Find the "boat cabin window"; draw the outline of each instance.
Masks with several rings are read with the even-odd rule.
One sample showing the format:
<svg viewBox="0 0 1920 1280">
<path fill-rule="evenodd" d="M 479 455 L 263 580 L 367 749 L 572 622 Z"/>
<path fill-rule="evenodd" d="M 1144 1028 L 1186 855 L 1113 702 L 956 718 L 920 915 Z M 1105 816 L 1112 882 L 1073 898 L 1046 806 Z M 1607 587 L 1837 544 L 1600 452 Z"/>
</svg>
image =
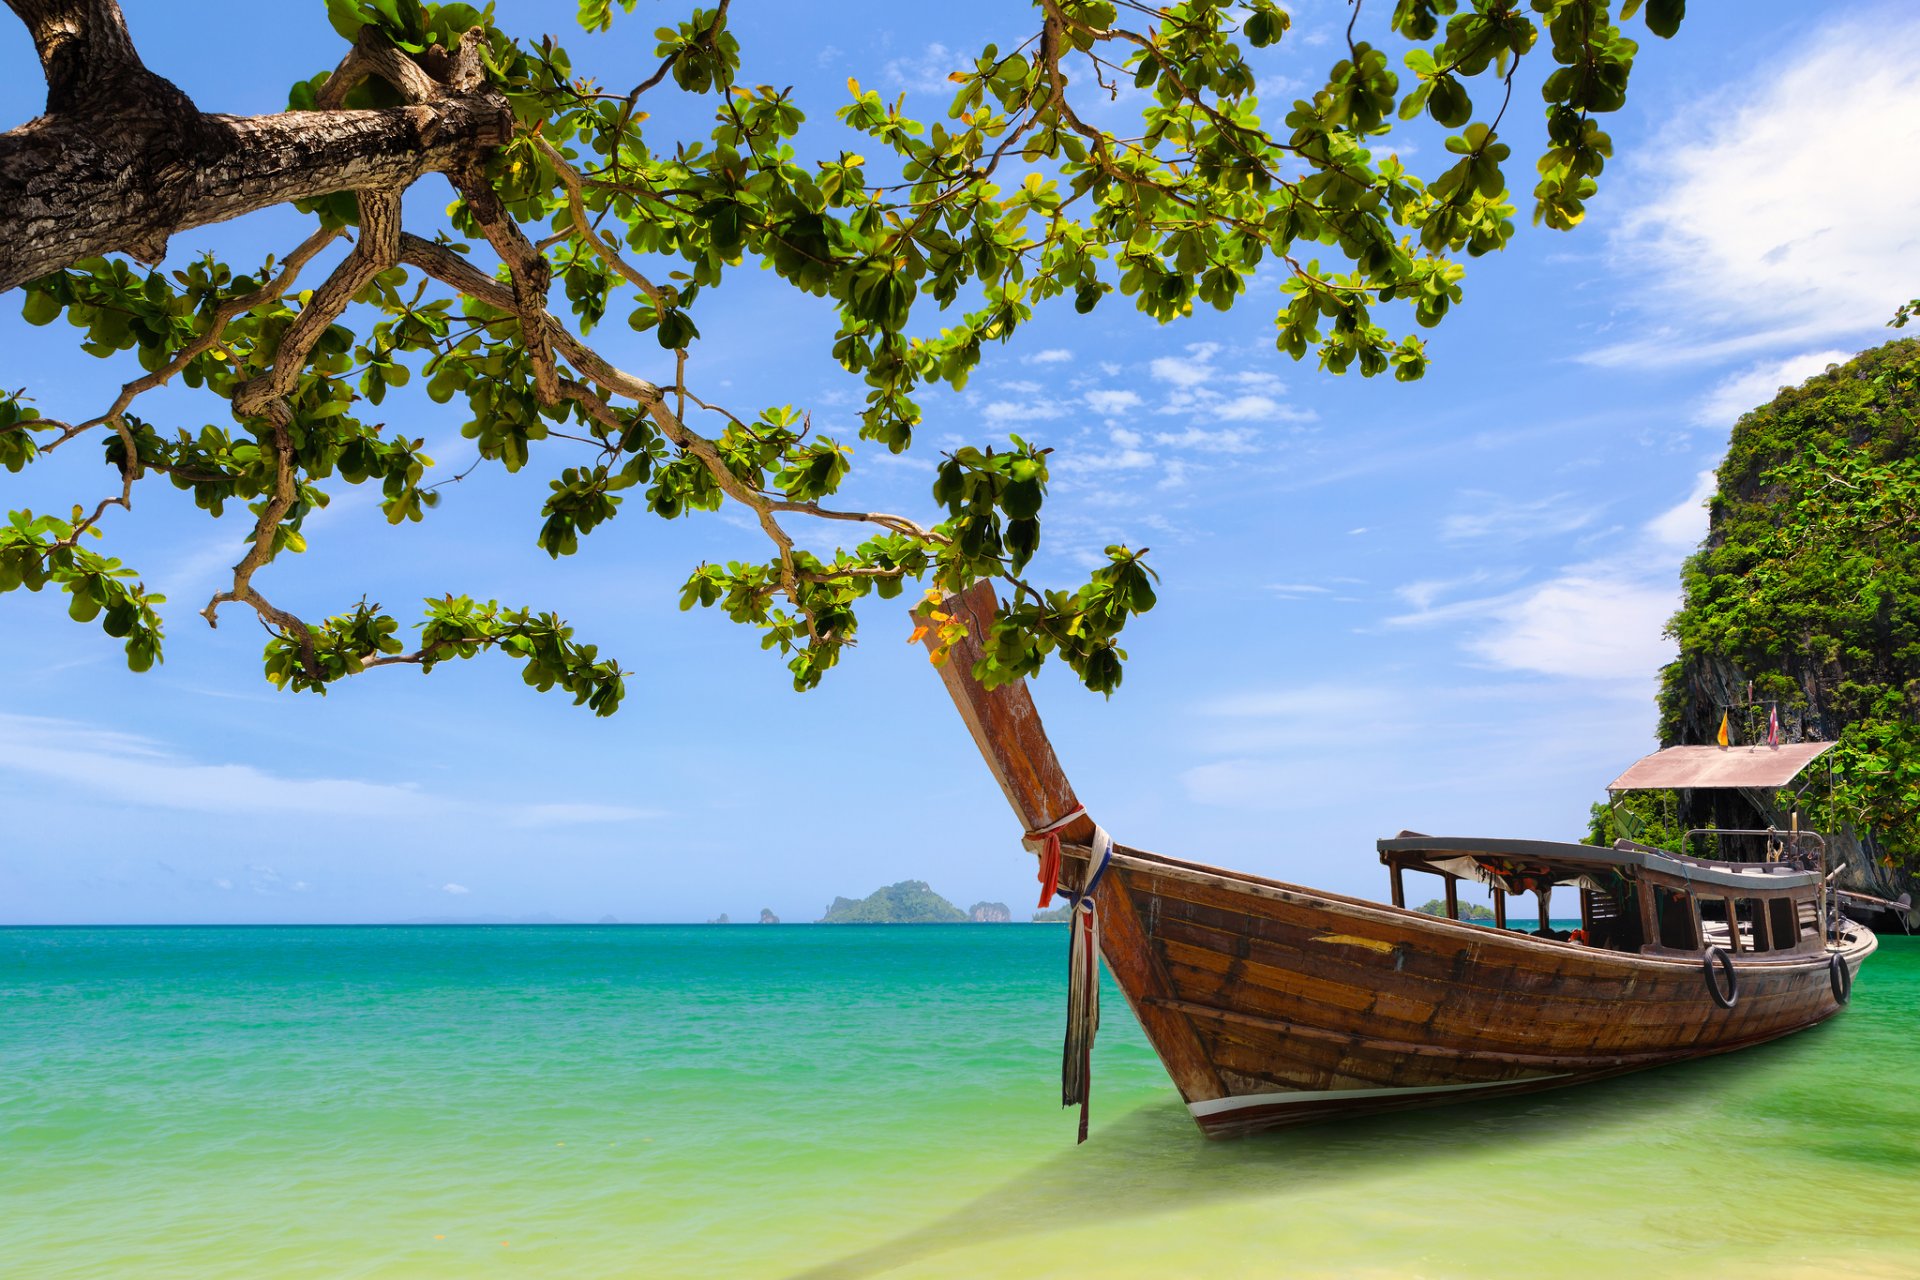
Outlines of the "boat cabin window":
<svg viewBox="0 0 1920 1280">
<path fill-rule="evenodd" d="M 1654 896 L 1659 933 L 1659 942 L 1662 947 L 1679 950 L 1698 950 L 1700 945 L 1693 901 L 1683 892 L 1661 886 L 1654 886 Z"/>
<path fill-rule="evenodd" d="M 1588 945 L 1608 949 L 1638 952 L 1645 943 L 1636 886 L 1621 879 L 1612 892 L 1589 889 L 1582 889 L 1583 927 Z"/>
<path fill-rule="evenodd" d="M 1793 900 L 1785 897 L 1778 897 L 1768 901 L 1767 905 L 1772 943 L 1775 949 L 1788 949 L 1797 945 L 1799 934 Z"/>
</svg>

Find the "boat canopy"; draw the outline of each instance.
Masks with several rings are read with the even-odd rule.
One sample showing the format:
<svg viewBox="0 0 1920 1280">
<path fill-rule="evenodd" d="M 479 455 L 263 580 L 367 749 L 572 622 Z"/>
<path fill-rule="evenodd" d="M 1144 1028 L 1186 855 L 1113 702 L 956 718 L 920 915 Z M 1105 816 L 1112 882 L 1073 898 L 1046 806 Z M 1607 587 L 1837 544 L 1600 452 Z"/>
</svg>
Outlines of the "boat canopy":
<svg viewBox="0 0 1920 1280">
<path fill-rule="evenodd" d="M 1745 864 L 1694 858 L 1621 840 L 1611 847 L 1540 840 L 1427 836 L 1409 832 L 1375 842 L 1384 862 L 1398 854 L 1401 861 L 1416 861 L 1463 879 L 1492 884 L 1496 877 L 1483 863 L 1524 863 L 1540 869 L 1549 880 L 1588 883 L 1588 887 L 1605 888 L 1598 879 L 1589 879 L 1596 872 L 1646 870 L 1664 873 L 1686 881 L 1720 888 L 1753 891 L 1812 887 L 1820 876 L 1782 862 Z"/>
<path fill-rule="evenodd" d="M 1683 789 L 1778 789 L 1787 785 L 1812 762 L 1837 744 L 1830 742 L 1799 742 L 1770 747 L 1764 745 L 1721 747 L 1710 745 L 1675 746 L 1660 750 L 1637 761 L 1607 787 L 1608 792 Z"/>
</svg>

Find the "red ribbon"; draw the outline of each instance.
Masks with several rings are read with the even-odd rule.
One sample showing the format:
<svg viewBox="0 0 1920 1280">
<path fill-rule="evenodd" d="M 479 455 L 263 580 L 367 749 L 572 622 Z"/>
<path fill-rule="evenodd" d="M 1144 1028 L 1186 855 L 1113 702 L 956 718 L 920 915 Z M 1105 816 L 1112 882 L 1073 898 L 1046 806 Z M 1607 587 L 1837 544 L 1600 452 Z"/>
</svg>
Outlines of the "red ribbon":
<svg viewBox="0 0 1920 1280">
<path fill-rule="evenodd" d="M 1083 806 L 1064 817 L 1038 830 L 1024 833 L 1022 842 L 1041 841 L 1042 847 L 1037 880 L 1041 886 L 1038 908 L 1047 908 L 1058 889 L 1061 855 L 1060 830 L 1086 814 Z"/>
</svg>

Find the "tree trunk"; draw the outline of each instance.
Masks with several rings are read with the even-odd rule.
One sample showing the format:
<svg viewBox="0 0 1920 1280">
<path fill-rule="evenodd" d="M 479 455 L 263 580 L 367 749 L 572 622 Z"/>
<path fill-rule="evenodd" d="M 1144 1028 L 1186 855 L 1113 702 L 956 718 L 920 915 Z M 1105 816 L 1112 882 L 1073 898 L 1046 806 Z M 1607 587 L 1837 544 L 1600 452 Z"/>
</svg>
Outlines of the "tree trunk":
<svg viewBox="0 0 1920 1280">
<path fill-rule="evenodd" d="M 121 250 L 150 263 L 160 259 L 171 234 L 275 205 L 351 189 L 404 186 L 426 173 L 454 169 L 510 136 L 511 116 L 504 97 L 483 87 L 414 106 L 374 111 L 317 111 L 241 118 L 200 112 L 184 93 L 140 64 L 114 0 L 5 0 L 31 32 L 49 85 L 47 114 L 0 136 L 0 292 L 88 257 Z"/>
</svg>

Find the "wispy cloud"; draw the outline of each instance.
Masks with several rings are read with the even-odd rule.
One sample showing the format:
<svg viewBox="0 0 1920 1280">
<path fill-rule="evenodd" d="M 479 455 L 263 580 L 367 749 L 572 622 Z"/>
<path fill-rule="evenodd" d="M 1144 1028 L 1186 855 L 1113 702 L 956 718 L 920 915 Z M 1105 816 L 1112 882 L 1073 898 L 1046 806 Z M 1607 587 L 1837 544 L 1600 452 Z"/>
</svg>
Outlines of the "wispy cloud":
<svg viewBox="0 0 1920 1280">
<path fill-rule="evenodd" d="M 1609 558 L 1570 565 L 1537 586 L 1440 604 L 1441 599 L 1467 587 L 1499 582 L 1485 570 L 1454 580 L 1410 583 L 1397 592 L 1415 611 L 1388 619 L 1391 626 L 1457 625 L 1466 628 L 1460 642 L 1466 652 L 1499 669 L 1644 687 L 1674 655 L 1675 648 L 1664 627 L 1680 601 L 1677 569 L 1681 558 L 1697 544 L 1706 531 L 1705 501 L 1714 488 L 1714 473 L 1700 472 L 1688 497 L 1643 523 Z"/>
<path fill-rule="evenodd" d="M 1920 253 L 1920 167 L 1905 161 L 1920 152 L 1920 25 L 1886 15 L 1827 25 L 1812 41 L 1786 44 L 1791 54 L 1741 79 L 1745 95 L 1684 104 L 1668 113 L 1675 123 L 1665 137 L 1645 148 L 1630 213 L 1611 246 L 1646 286 L 1638 302 L 1648 315 L 1685 315 L 1685 325 L 1640 326 L 1637 337 L 1601 348 L 1587 358 L 1601 365 L 1673 365 L 1877 330 L 1913 285 L 1888 263 L 1914 262 Z"/>
<path fill-rule="evenodd" d="M 1084 398 L 1089 407 L 1096 413 L 1106 416 L 1114 416 L 1140 407 L 1144 403 L 1137 392 L 1126 389 L 1102 389 L 1087 392 Z"/>
<path fill-rule="evenodd" d="M 99 802 L 220 815 L 263 814 L 349 819 L 424 819 L 457 811 L 522 827 L 546 827 L 641 820 L 660 816 L 657 811 L 626 806 L 558 801 L 522 804 L 497 804 L 432 793 L 412 784 L 340 778 L 290 776 L 251 764 L 205 762 L 191 759 L 152 739 L 63 719 L 0 713 L 0 772 L 82 791 Z M 285 882 L 270 866 L 249 867 L 249 883 L 256 892 L 307 892 L 306 882 Z"/>
<path fill-rule="evenodd" d="M 1797 386 L 1832 364 L 1843 363 L 1852 358 L 1854 352 L 1830 348 L 1802 353 L 1779 360 L 1762 361 L 1725 377 L 1698 403 L 1693 414 L 1693 423 L 1704 428 L 1725 431 L 1743 414 L 1772 400 L 1782 388 Z"/>
<path fill-rule="evenodd" d="M 0 769 L 84 789 L 106 801 L 197 812 L 299 814 L 362 817 L 417 817 L 438 810 L 440 803 L 411 786 L 348 779 L 288 777 L 248 764 L 208 764 L 181 758 L 158 743 L 65 720 L 0 713 Z"/>
<path fill-rule="evenodd" d="M 457 883 L 450 882 L 441 886 L 441 891 L 447 894 L 457 896 L 469 895 L 471 891 L 468 887 Z"/>
<path fill-rule="evenodd" d="M 1049 348 L 1021 357 L 1021 363 L 1032 365 L 1047 365 L 1071 362 L 1075 355 L 1070 349 L 1060 348 Z"/>
<path fill-rule="evenodd" d="M 1250 429 L 1237 429 L 1229 428 L 1210 431 L 1191 425 L 1186 430 L 1176 433 L 1156 433 L 1154 439 L 1159 445 L 1215 453 L 1240 454 L 1256 452 L 1258 435 Z"/>
<path fill-rule="evenodd" d="M 1508 543 L 1576 531 L 1589 525 L 1599 516 L 1601 507 L 1566 492 L 1556 493 L 1529 500 L 1515 499 L 1477 489 L 1459 493 L 1455 503 L 1463 509 L 1447 515 L 1441 522 L 1441 537 L 1453 542 L 1496 538 Z"/>
<path fill-rule="evenodd" d="M 935 41 L 916 54 L 891 60 L 885 64 L 883 75 L 890 88 L 922 93 L 944 93 L 950 97 L 959 88 L 947 77 L 970 64 L 970 58 Z"/>
</svg>

